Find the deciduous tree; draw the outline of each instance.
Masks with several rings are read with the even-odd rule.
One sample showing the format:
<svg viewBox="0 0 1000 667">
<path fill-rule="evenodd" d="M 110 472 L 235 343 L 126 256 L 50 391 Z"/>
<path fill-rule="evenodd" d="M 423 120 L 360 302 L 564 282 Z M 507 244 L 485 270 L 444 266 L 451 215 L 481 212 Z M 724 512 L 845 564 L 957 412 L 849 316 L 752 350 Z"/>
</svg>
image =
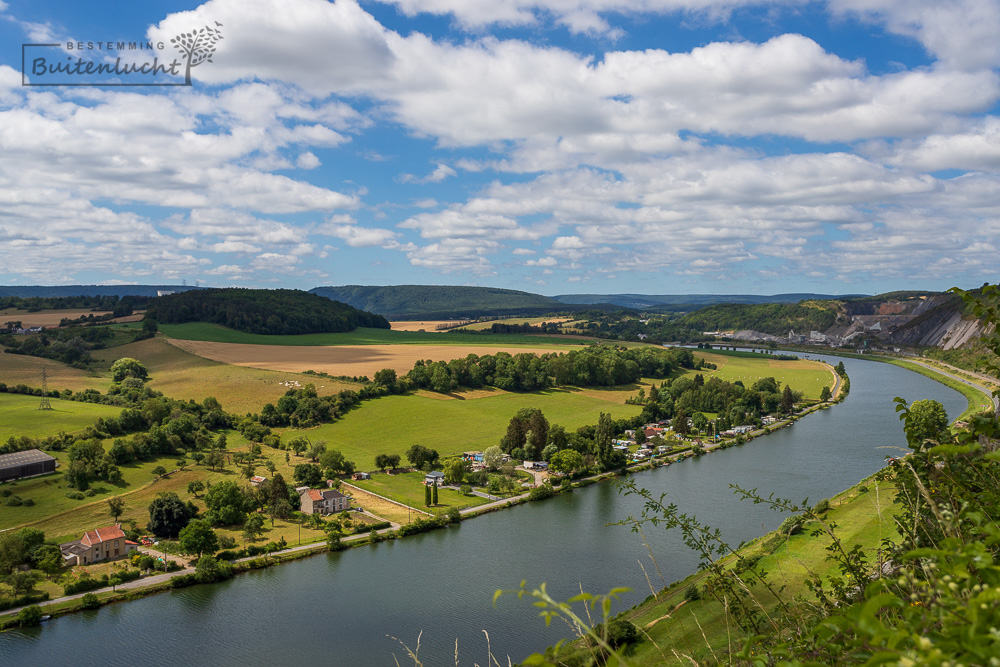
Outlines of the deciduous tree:
<svg viewBox="0 0 1000 667">
<path fill-rule="evenodd" d="M 128 378 L 133 378 L 141 380 L 146 380 L 148 376 L 148 370 L 141 362 L 136 359 L 128 357 L 124 357 L 117 360 L 112 364 L 111 368 L 112 382 L 119 383 Z"/>
<path fill-rule="evenodd" d="M 150 520 L 147 526 L 148 530 L 159 537 L 175 537 L 189 521 L 193 515 L 190 506 L 182 502 L 175 492 L 165 492 L 159 494 L 149 505 Z"/>
<path fill-rule="evenodd" d="M 218 549 L 218 538 L 209 521 L 202 519 L 193 519 L 179 532 L 179 544 L 185 553 L 194 554 L 199 558 L 206 552 L 212 553 Z"/>
<path fill-rule="evenodd" d="M 125 500 L 119 496 L 115 496 L 107 499 L 107 503 L 109 508 L 109 512 L 113 518 L 113 519 L 117 524 L 119 516 L 124 512 L 125 504 Z"/>
</svg>

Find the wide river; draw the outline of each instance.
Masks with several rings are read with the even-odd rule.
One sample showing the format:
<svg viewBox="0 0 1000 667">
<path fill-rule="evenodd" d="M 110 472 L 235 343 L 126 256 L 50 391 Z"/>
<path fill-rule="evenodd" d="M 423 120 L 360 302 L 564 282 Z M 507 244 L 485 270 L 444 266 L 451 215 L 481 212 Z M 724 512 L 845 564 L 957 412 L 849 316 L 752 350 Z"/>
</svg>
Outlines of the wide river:
<svg viewBox="0 0 1000 667">
<path fill-rule="evenodd" d="M 424 665 L 453 665 L 457 639 L 460 665 L 487 664 L 487 634 L 496 657 L 518 661 L 569 634 L 558 622 L 547 628 L 528 601 L 505 595 L 493 607 L 493 591 L 547 582 L 549 591 L 559 600 L 583 591 L 598 593 L 623 585 L 631 588 L 614 611 L 634 605 L 651 593 L 640 563 L 657 589 L 696 570 L 697 560 L 675 534 L 651 528 L 645 533 L 663 577 L 662 581 L 640 537 L 624 527 L 606 525 L 641 511 L 637 499 L 620 495 L 615 481 L 479 517 L 450 528 L 400 540 L 318 556 L 240 576 L 219 585 L 198 586 L 56 619 L 39 628 L 0 634 L 0 665 L 100 665 L 123 662 L 154 665 L 272 665 L 297 664 L 377 665 L 412 664 L 401 642 L 414 649 L 420 636 L 419 656 Z M 734 497 L 730 483 L 797 500 L 817 501 L 843 490 L 881 467 L 885 456 L 906 445 L 892 398 L 939 400 L 953 419 L 964 409 L 965 399 L 957 392 L 920 375 L 888 364 L 843 358 L 853 389 L 844 403 L 806 417 L 793 426 L 739 447 L 633 476 L 637 483 L 721 531 L 733 545 L 775 528 L 784 517 Z M 810 354 L 834 364 L 841 359 Z"/>
</svg>

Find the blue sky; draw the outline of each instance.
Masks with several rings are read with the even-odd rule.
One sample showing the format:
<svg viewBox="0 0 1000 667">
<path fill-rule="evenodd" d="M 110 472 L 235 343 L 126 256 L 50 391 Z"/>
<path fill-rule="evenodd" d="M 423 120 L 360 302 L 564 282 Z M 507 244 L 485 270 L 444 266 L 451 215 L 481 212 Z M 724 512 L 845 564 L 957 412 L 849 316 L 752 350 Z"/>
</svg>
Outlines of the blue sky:
<svg viewBox="0 0 1000 667">
<path fill-rule="evenodd" d="M 299 287 L 347 284 L 473 284 L 546 293 L 873 293 L 897 289 L 967 287 L 999 279 L 1000 181 L 1000 1 L 989 0 L 829 0 L 825 2 L 740 0 L 389 0 L 383 2 L 242 0 L 149 3 L 0 1 L 0 284 L 153 283 Z M 191 87 L 22 86 L 22 43 L 56 43 L 50 58 L 137 62 L 179 58 L 169 39 L 207 25 L 222 34 L 212 61 L 193 66 Z M 144 39 L 164 46 L 149 53 L 67 48 L 67 42 Z M 162 76 L 117 79 L 118 83 L 180 81 Z M 60 82 L 96 81 L 67 74 Z M 28 82 L 54 81 L 29 72 Z"/>
</svg>

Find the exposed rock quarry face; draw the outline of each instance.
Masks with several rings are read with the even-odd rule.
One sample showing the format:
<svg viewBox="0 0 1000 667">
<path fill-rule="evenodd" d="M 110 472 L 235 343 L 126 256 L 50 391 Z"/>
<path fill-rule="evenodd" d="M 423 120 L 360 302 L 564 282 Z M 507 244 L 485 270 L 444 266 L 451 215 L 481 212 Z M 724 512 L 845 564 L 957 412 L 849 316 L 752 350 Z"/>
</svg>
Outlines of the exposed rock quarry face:
<svg viewBox="0 0 1000 667">
<path fill-rule="evenodd" d="M 980 321 L 973 319 L 963 319 L 961 310 L 963 302 L 954 298 L 943 298 L 934 297 L 936 309 L 924 309 L 927 314 L 922 317 L 916 317 L 912 323 L 900 328 L 889 337 L 889 342 L 905 345 L 935 346 L 947 350 L 965 346 L 973 342 L 985 333 Z"/>
<path fill-rule="evenodd" d="M 882 316 L 891 315 L 898 315 L 907 314 L 914 308 L 909 304 L 896 301 L 879 304 L 877 310 L 877 314 Z"/>
</svg>

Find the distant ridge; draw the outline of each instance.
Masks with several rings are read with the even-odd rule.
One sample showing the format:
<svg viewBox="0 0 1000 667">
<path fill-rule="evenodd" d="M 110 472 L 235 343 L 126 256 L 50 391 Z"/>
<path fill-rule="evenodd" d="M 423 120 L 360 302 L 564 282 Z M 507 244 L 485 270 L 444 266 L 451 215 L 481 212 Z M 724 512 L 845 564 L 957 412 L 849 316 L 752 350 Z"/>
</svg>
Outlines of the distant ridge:
<svg viewBox="0 0 1000 667">
<path fill-rule="evenodd" d="M 701 306 L 721 304 L 753 304 L 784 303 L 793 304 L 803 300 L 834 300 L 849 299 L 870 296 L 861 294 L 839 295 L 804 293 L 796 293 L 769 295 L 682 294 L 678 295 L 653 295 L 624 293 L 622 294 L 578 294 L 558 295 L 551 298 L 565 304 L 587 304 L 606 303 L 633 309 L 646 309 L 655 308 L 671 309 L 682 306 Z"/>
<path fill-rule="evenodd" d="M 133 296 L 156 297 L 159 291 L 178 292 L 200 289 L 199 287 L 184 285 L 92 285 L 26 286 L 0 286 L 0 297 L 47 297 L 51 298 L 81 296 Z"/>
<path fill-rule="evenodd" d="M 355 308 L 375 313 L 391 318 L 410 319 L 414 318 L 443 319 L 466 317 L 543 314 L 567 309 L 566 305 L 552 298 L 516 290 L 486 287 L 424 285 L 374 286 L 346 285 L 313 288 L 310 292 L 347 304 Z"/>
</svg>

